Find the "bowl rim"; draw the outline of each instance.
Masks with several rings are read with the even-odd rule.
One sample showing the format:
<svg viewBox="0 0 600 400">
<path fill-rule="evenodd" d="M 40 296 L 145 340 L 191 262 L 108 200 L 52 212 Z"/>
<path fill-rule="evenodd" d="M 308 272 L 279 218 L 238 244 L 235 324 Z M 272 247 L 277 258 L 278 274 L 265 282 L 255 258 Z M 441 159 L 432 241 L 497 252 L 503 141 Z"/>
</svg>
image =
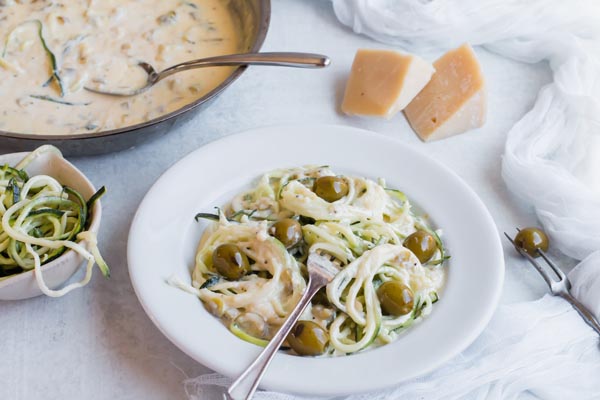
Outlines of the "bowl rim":
<svg viewBox="0 0 600 400">
<path fill-rule="evenodd" d="M 19 139 L 45 142 L 50 140 L 71 141 L 83 139 L 97 139 L 110 137 L 125 133 L 129 133 L 160 124 L 196 108 L 214 98 L 240 77 L 247 68 L 247 66 L 240 66 L 235 69 L 226 79 L 213 89 L 198 99 L 181 107 L 167 114 L 162 115 L 148 121 L 143 122 L 128 126 L 104 131 L 89 133 L 79 133 L 66 135 L 54 134 L 42 134 L 22 133 L 6 131 L 0 129 L 0 138 Z M 248 52 L 258 52 L 264 43 L 270 25 L 271 13 L 271 0 L 258 0 L 258 4 L 263 12 L 262 15 L 258 15 L 258 28 L 257 35 L 252 47 Z"/>
<path fill-rule="evenodd" d="M 0 281 L 0 290 L 21 281 L 31 279 L 35 271 L 34 268 L 9 277 Z M 99 231 L 100 224 L 102 213 L 102 206 L 99 198 L 94 205 L 91 215 L 91 222 L 88 231 L 96 233 Z M 73 249 L 67 249 L 63 254 L 46 264 L 42 264 L 43 272 L 47 272 L 64 264 L 63 262 L 66 257 L 79 256 Z M 61 161 L 75 174 L 79 175 L 82 179 L 92 190 L 95 194 L 97 190 L 93 184 L 82 171 L 81 171 L 65 158 L 61 156 Z M 0 155 L 0 159 L 9 156 L 26 156 L 30 152 L 19 152 L 17 153 L 9 153 Z M 85 240 L 81 240 L 76 243 L 85 243 Z"/>
</svg>

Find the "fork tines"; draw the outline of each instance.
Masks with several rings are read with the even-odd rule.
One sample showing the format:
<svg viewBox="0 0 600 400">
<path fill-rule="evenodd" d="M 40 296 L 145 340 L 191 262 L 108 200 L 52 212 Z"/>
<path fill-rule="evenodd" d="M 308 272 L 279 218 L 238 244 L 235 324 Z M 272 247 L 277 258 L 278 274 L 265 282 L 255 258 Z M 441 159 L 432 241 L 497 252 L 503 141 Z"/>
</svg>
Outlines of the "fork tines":
<svg viewBox="0 0 600 400">
<path fill-rule="evenodd" d="M 515 249 L 533 265 L 547 283 L 553 293 L 556 288 L 554 284 L 563 282 L 567 290 L 570 288 L 570 283 L 564 272 L 551 261 L 544 251 L 537 249 L 537 253 L 542 257 L 555 274 L 558 280 L 552 278 L 545 268 L 533 257 L 523 249 L 517 245 L 511 237 L 504 231 L 504 234 L 510 242 L 514 245 Z"/>
<path fill-rule="evenodd" d="M 591 312 L 578 300 L 570 293 L 571 284 L 568 278 L 549 258 L 544 251 L 537 249 L 537 252 L 554 272 L 559 279 L 558 280 L 552 279 L 546 270 L 529 254 L 516 244 L 512 238 L 505 232 L 505 235 L 519 253 L 529 261 L 538 271 L 542 276 L 548 285 L 552 294 L 559 296 L 570 303 L 581 316 L 587 324 L 600 334 L 600 324 L 592 312 Z"/>
</svg>

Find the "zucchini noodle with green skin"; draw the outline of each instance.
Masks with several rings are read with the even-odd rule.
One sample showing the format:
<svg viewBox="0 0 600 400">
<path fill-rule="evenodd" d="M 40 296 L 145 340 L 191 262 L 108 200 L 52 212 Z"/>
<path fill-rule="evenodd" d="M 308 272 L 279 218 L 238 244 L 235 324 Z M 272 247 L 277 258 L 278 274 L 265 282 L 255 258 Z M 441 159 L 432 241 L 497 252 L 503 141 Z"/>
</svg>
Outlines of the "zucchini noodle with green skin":
<svg viewBox="0 0 600 400">
<path fill-rule="evenodd" d="M 212 284 L 208 290 L 200 290 L 200 297 L 215 315 L 221 316 L 233 309 L 243 309 L 248 313 L 254 313 L 263 317 L 267 323 L 277 326 L 281 325 L 288 314 L 299 300 L 305 287 L 305 282 L 301 274 L 299 265 L 296 261 L 277 240 L 268 236 L 266 223 L 249 221 L 243 225 L 222 220 L 213 234 L 205 236 L 196 258 L 196 268 L 194 272 L 194 281 L 202 284 L 206 282 L 205 277 L 212 272 L 211 257 L 214 250 L 220 244 L 235 242 L 249 258 L 255 260 L 252 270 L 257 274 L 249 274 L 239 281 L 230 281 L 224 280 Z M 227 315 L 231 318 L 238 315 Z"/>
<path fill-rule="evenodd" d="M 40 147 L 28 155 L 14 167 L 6 165 L 0 167 L 0 214 L 1 218 L 0 239 L 0 281 L 33 269 L 37 282 L 42 292 L 50 297 L 59 297 L 75 289 L 86 285 L 91 279 L 94 264 L 97 263 L 104 277 L 109 277 L 109 268 L 101 256 L 97 246 L 97 239 L 94 233 L 87 230 L 90 220 L 90 212 L 96 201 L 106 192 L 103 187 L 87 201 L 74 189 L 61 185 L 55 178 L 45 175 L 28 176 L 24 169 L 37 157 L 45 152 L 54 152 L 61 156 L 60 151 L 52 146 L 46 145 Z M 51 290 L 43 280 L 42 266 L 63 254 L 68 249 L 75 251 L 87 261 L 86 273 L 82 281 L 70 284 L 59 290 Z M 87 241 L 89 250 L 78 241 Z"/>
<path fill-rule="evenodd" d="M 205 231 L 198 247 L 190 291 L 199 296 L 209 311 L 222 320 L 236 336 L 263 347 L 275 333 L 296 304 L 306 286 L 307 276 L 305 263 L 311 252 L 325 253 L 333 257 L 340 266 L 339 274 L 310 303 L 286 342 L 293 352 L 302 355 L 345 355 L 393 342 L 404 330 L 429 315 L 444 284 L 446 272 L 444 262 L 448 258 L 438 231 L 431 230 L 424 218 L 415 215 L 405 194 L 397 190 L 386 188 L 383 179 L 378 182 L 363 178 L 335 174 L 329 167 L 307 167 L 275 170 L 263 175 L 254 187 L 234 197 L 230 204 L 216 214 L 200 213 L 195 217 L 213 220 Z"/>
</svg>

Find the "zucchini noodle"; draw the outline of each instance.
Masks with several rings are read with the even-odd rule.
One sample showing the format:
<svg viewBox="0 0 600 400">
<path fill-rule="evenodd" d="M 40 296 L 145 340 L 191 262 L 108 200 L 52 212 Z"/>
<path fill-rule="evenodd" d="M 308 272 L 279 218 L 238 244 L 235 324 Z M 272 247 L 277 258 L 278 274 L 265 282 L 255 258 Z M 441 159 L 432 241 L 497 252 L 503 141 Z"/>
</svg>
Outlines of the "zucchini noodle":
<svg viewBox="0 0 600 400">
<path fill-rule="evenodd" d="M 45 175 L 28 176 L 25 170 L 34 159 L 44 153 L 52 152 L 62 157 L 60 151 L 53 146 L 45 145 L 30 153 L 14 167 L 6 165 L 0 167 L 0 214 L 1 218 L 0 239 L 0 280 L 4 280 L 23 272 L 33 270 L 38 285 L 43 293 L 52 297 L 60 297 L 75 289 L 86 285 L 91 279 L 94 264 L 97 263 L 104 277 L 109 277 L 109 268 L 98 251 L 96 234 L 87 230 L 90 222 L 90 212 L 96 201 L 106 192 L 103 187 L 86 202 L 78 192 L 71 188 L 62 185 L 53 177 Z M 75 251 L 87 262 L 86 273 L 82 281 L 70 284 L 59 290 L 50 289 L 43 280 L 42 266 L 62 255 L 67 249 Z"/>
<path fill-rule="evenodd" d="M 235 196 L 229 204 L 215 214 L 200 213 L 196 217 L 210 220 L 198 246 L 192 278 L 192 285 L 187 291 L 198 295 L 208 310 L 223 321 L 236 336 L 251 343 L 263 345 L 274 335 L 301 296 L 307 283 L 306 256 L 312 252 L 328 253 L 342 266 L 319 300 L 314 299 L 300 319 L 314 322 L 330 335 L 325 355 L 335 356 L 353 353 L 392 342 L 409 327 L 429 315 L 445 282 L 447 256 L 441 238 L 441 231 L 431 229 L 425 218 L 415 215 L 407 196 L 399 190 L 386 188 L 383 181 L 377 182 L 360 177 L 337 175 L 328 167 L 306 167 L 275 170 L 263 175 L 254 187 Z M 221 274 L 215 264 L 215 254 L 220 245 L 233 245 L 249 260 L 248 270 L 241 277 L 229 278 Z M 394 314 L 385 309 L 378 290 L 389 282 L 402 285 L 412 297 L 403 312 Z M 418 255 L 405 246 L 405 239 L 417 232 L 427 235 L 435 247 L 422 263 Z M 301 240 L 290 244 L 277 235 L 276 226 L 280 221 L 292 219 L 301 228 Z M 325 177 L 331 177 L 345 189 L 339 198 L 331 199 L 319 192 L 316 182 Z"/>
<path fill-rule="evenodd" d="M 196 267 L 194 271 L 195 286 L 201 287 L 213 273 L 211 257 L 215 248 L 221 244 L 235 242 L 247 256 L 256 261 L 251 269 L 257 274 L 251 274 L 238 281 L 221 280 L 200 291 L 200 297 L 214 313 L 220 317 L 225 317 L 233 321 L 239 314 L 236 310 L 242 309 L 246 312 L 261 315 L 267 323 L 277 326 L 281 325 L 288 314 L 299 300 L 305 287 L 305 282 L 301 274 L 299 265 L 296 261 L 276 239 L 269 237 L 266 222 L 247 221 L 245 225 L 221 220 L 217 229 L 203 240 L 196 256 Z"/>
</svg>

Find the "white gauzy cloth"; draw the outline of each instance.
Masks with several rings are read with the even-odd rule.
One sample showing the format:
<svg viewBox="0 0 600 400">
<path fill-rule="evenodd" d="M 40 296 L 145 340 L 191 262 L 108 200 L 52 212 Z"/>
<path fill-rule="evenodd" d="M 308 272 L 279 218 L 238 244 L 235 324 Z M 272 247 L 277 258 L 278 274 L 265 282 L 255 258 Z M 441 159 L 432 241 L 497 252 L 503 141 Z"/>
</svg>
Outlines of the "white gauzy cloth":
<svg viewBox="0 0 600 400">
<path fill-rule="evenodd" d="M 572 283 L 571 294 L 578 299 L 588 309 L 595 314 L 596 318 L 600 321 L 600 250 L 589 256 L 578 264 L 568 275 L 569 279 Z M 600 399 L 600 391 L 599 396 Z"/>
<path fill-rule="evenodd" d="M 576 259 L 582 259 L 600 248 L 600 60 L 600 0 L 332 0 L 338 19 L 358 33 L 417 52 L 427 47 L 444 51 L 466 42 L 482 46 L 503 56 L 526 62 L 548 61 L 553 71 L 554 82 L 542 89 L 535 105 L 508 133 L 502 170 L 504 179 L 511 191 L 534 207 L 540 220 L 556 246 L 564 253 Z"/>
<path fill-rule="evenodd" d="M 555 81 L 542 89 L 534 107 L 508 133 L 503 163 L 503 176 L 510 190 L 533 207 L 555 245 L 567 255 L 583 261 L 571 271 L 572 293 L 600 319 L 600 61 L 600 0 L 332 0 L 338 19 L 358 32 L 414 52 L 434 48 L 444 51 L 466 42 L 484 47 L 504 56 L 526 62 L 549 61 Z M 446 365 L 428 375 L 379 392 L 346 396 L 346 400 L 445 399 L 509 400 L 530 398 L 553 399 L 600 399 L 600 349 L 598 337 L 564 299 L 547 296 L 538 301 L 501 306 L 484 332 L 470 347 Z M 190 400 L 220 399 L 230 380 L 217 374 L 209 374 L 184 382 Z M 289 400 L 310 398 L 272 392 L 258 391 L 256 400 Z"/>
</svg>

